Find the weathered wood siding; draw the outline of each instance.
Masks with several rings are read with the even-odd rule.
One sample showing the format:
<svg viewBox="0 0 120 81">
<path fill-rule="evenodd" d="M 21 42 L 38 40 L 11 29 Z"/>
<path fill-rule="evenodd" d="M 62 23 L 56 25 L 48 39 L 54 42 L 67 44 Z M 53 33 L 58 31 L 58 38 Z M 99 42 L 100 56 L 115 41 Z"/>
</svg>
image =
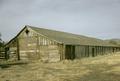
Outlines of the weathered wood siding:
<svg viewBox="0 0 120 81">
<path fill-rule="evenodd" d="M 5 48 L 6 48 L 6 52 L 5 56 L 7 59 L 16 60 L 40 60 L 46 62 L 54 62 L 66 59 L 77 59 L 75 58 L 79 59 L 85 57 L 94 57 L 98 55 L 102 55 L 110 53 L 114 53 L 115 52 L 120 51 L 120 48 L 118 47 L 99 46 L 80 45 L 70 45 L 62 44 L 57 41 L 52 39 L 52 38 L 47 37 L 39 33 L 38 33 L 30 28 L 26 28 L 22 30 L 19 35 L 15 37 L 14 40 L 11 41 Z"/>
<path fill-rule="evenodd" d="M 5 57 L 5 50 L 3 46 L 1 46 L 0 49 L 0 59 L 4 59 Z"/>
<path fill-rule="evenodd" d="M 110 54 L 116 52 L 120 51 L 119 49 L 120 49 L 119 47 L 115 47 L 101 46 L 94 46 L 80 45 L 75 45 L 75 58 L 79 59 L 85 57 L 94 57 L 98 55 Z"/>
<path fill-rule="evenodd" d="M 5 57 L 6 59 L 13 60 L 18 60 L 18 56 L 17 43 L 17 39 L 13 40 L 7 47 L 6 45 L 5 54 L 6 54 Z M 7 49 L 7 50 L 6 51 L 6 49 Z"/>
<path fill-rule="evenodd" d="M 63 52 L 60 50 L 63 50 L 63 48 L 61 44 L 59 44 L 56 42 L 46 37 L 39 34 L 38 34 L 32 30 L 31 29 L 27 29 L 25 30 L 20 34 L 19 38 L 19 42 L 20 58 L 22 60 L 31 60 L 42 59 L 40 60 L 50 62 L 61 61 L 59 60 L 63 58 L 61 56 Z M 26 33 L 26 31 L 29 31 L 29 33 Z"/>
</svg>

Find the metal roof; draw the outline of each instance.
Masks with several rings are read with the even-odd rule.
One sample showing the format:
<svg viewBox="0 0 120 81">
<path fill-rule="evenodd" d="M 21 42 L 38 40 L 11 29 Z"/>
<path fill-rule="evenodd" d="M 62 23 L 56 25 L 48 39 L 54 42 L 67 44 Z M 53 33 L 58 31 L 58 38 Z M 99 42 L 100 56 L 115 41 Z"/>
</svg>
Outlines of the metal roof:
<svg viewBox="0 0 120 81">
<path fill-rule="evenodd" d="M 47 38 L 51 38 L 57 41 L 61 42 L 65 44 L 74 45 L 86 45 L 101 46 L 116 46 L 114 45 L 109 43 L 103 40 L 94 38 L 81 35 L 78 35 L 70 33 L 59 31 L 48 29 L 41 28 L 37 27 L 29 26 L 27 24 L 27 27 L 29 27 L 35 31 L 43 35 L 49 37 Z"/>
</svg>

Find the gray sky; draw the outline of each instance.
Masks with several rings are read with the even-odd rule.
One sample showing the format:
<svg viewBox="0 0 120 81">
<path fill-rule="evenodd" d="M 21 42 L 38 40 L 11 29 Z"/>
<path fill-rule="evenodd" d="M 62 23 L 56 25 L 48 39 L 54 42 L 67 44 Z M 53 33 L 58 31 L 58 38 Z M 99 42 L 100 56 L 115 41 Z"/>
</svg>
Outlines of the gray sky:
<svg viewBox="0 0 120 81">
<path fill-rule="evenodd" d="M 120 0 L 0 0 L 0 31 L 2 34 L 2 39 L 6 41 L 7 41 L 14 37 L 24 26 L 25 25 L 30 25 L 39 27 L 41 26 L 47 28 L 52 29 L 69 32 L 83 35 L 100 38 L 103 39 L 116 38 L 120 38 Z"/>
</svg>

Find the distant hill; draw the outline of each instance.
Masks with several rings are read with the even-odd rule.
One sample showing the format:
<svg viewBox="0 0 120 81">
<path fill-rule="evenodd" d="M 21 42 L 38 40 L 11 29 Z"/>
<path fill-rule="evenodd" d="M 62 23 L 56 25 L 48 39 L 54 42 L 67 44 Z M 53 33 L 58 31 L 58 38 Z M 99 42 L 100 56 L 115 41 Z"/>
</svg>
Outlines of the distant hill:
<svg viewBox="0 0 120 81">
<path fill-rule="evenodd" d="M 107 39 L 109 40 L 104 40 L 110 43 L 115 45 L 119 45 L 120 47 L 120 39 Z"/>
</svg>

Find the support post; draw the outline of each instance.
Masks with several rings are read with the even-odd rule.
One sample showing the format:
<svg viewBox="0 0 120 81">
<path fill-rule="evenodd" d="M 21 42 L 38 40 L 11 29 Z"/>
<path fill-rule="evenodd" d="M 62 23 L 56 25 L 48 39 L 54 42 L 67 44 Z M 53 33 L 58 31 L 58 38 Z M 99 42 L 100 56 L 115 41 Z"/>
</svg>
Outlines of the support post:
<svg viewBox="0 0 120 81">
<path fill-rule="evenodd" d="M 20 56 L 19 49 L 19 39 L 17 37 L 17 52 L 18 60 L 20 60 Z"/>
</svg>

